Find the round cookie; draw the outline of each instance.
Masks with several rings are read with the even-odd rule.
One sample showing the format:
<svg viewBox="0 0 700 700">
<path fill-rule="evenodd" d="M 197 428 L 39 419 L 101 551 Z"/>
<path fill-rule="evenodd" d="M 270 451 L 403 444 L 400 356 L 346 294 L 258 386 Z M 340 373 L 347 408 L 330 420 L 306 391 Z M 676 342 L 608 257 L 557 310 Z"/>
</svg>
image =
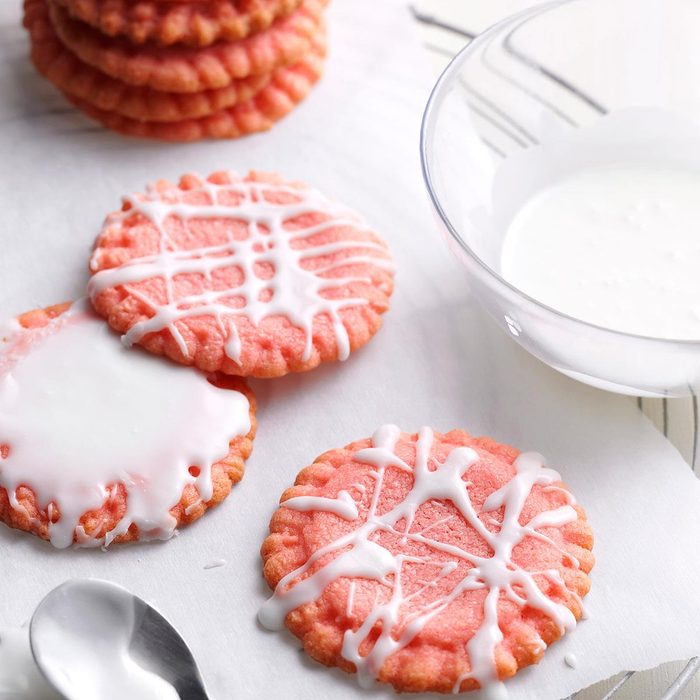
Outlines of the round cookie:
<svg viewBox="0 0 700 700">
<path fill-rule="evenodd" d="M 299 7 L 301 0 L 210 0 L 206 3 L 199 0 L 182 0 L 175 2 L 165 0 L 55 0 L 75 18 L 91 25 L 108 36 L 123 36 L 133 43 L 140 44 L 151 42 L 164 46 L 180 43 L 191 46 L 206 46 L 219 41 L 237 41 L 249 35 L 264 31 L 276 20 L 287 15 Z"/>
<path fill-rule="evenodd" d="M 107 217 L 89 265 L 94 274 L 87 288 L 95 308 L 128 343 L 138 343 L 150 351 L 205 370 L 243 376 L 272 377 L 311 369 L 321 362 L 347 358 L 352 351 L 365 344 L 379 328 L 393 288 L 393 268 L 386 245 L 354 212 L 301 184 L 284 182 L 279 176 L 254 172 L 245 177 L 224 171 L 202 179 L 191 174 L 183 177 L 178 186 L 161 180 L 142 193 L 125 198 L 122 210 Z"/>
<path fill-rule="evenodd" d="M 539 661 L 548 646 L 572 628 L 582 615 L 581 597 L 589 591 L 593 538 L 585 516 L 554 470 L 544 467 L 541 454 L 523 453 L 487 438 L 474 438 L 459 430 L 440 435 L 424 427 L 417 436 L 403 433 L 394 426 L 383 426 L 369 439 L 324 454 L 297 476 L 296 485 L 284 493 L 262 549 L 265 578 L 275 593 L 261 608 L 258 619 L 271 630 L 285 627 L 302 640 L 306 652 L 323 664 L 357 672 L 362 686 L 371 686 L 375 680 L 392 684 L 398 692 L 457 692 L 486 687 L 500 698 L 501 682 L 525 666 Z"/>
<path fill-rule="evenodd" d="M 268 84 L 274 74 L 260 74 L 237 80 L 222 88 L 193 93 L 171 93 L 130 85 L 114 79 L 81 61 L 62 45 L 56 36 L 48 18 L 47 0 L 25 0 L 25 25 L 29 31 L 31 42 L 31 57 L 36 69 L 63 92 L 88 103 L 101 110 L 117 113 L 134 120 L 168 122 L 199 118 L 222 110 L 250 99 Z"/>
<path fill-rule="evenodd" d="M 227 496 L 233 484 L 241 479 L 255 432 L 255 400 L 242 379 L 201 374 L 158 361 L 142 352 L 125 348 L 84 300 L 31 312 L 0 326 L 0 520 L 11 527 L 30 532 L 61 548 L 71 546 L 106 546 L 113 542 L 170 538 L 179 526 L 190 523 Z"/>
<path fill-rule="evenodd" d="M 234 80 L 262 73 L 270 73 L 281 66 L 293 63 L 309 52 L 313 38 L 320 30 L 325 0 L 304 0 L 299 9 L 272 25 L 268 30 L 233 43 L 217 43 L 205 48 L 161 47 L 146 45 L 136 46 L 123 39 L 107 37 L 87 25 L 72 19 L 66 11 L 53 0 L 48 0 L 51 20 L 57 35 L 63 44 L 82 61 L 117 79 L 130 84 L 147 86 L 157 90 L 173 92 L 194 92 L 225 87 Z"/>
<path fill-rule="evenodd" d="M 235 138 L 270 129 L 274 124 L 292 111 L 309 93 L 322 74 L 325 49 L 322 36 L 316 36 L 311 52 L 293 65 L 279 69 L 268 78 L 268 82 L 250 99 L 201 117 L 171 121 L 144 121 L 130 118 L 115 112 L 102 110 L 72 94 L 64 93 L 67 99 L 87 115 L 110 129 L 129 136 L 179 142 L 185 142 L 211 138 Z M 193 102 L 185 101 L 188 107 L 195 107 L 204 93 L 192 93 Z M 227 88 L 210 91 L 220 96 Z"/>
</svg>

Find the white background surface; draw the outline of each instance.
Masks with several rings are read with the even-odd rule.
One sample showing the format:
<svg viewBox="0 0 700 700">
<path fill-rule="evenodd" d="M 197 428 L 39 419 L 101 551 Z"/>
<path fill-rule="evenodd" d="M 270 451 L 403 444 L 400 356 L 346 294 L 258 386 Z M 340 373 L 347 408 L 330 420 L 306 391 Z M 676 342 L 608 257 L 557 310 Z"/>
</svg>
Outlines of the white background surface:
<svg viewBox="0 0 700 700">
<path fill-rule="evenodd" d="M 56 551 L 30 537 L 0 529 L 0 625 L 21 623 L 49 589 L 71 576 L 99 576 L 123 583 L 152 602 L 177 625 L 193 648 L 215 700 L 283 695 L 288 698 L 363 697 L 352 678 L 311 663 L 289 636 L 264 633 L 255 622 L 256 609 L 267 593 L 260 574 L 259 548 L 278 497 L 297 471 L 321 452 L 371 433 L 380 423 L 393 422 L 413 431 L 426 422 L 441 430 L 457 426 L 547 454 L 581 498 L 598 533 L 599 562 L 590 604 L 594 616 L 570 640 L 597 645 L 613 671 L 652 648 L 650 637 L 669 647 L 673 617 L 681 629 L 697 629 L 700 615 L 693 587 L 670 597 L 652 595 L 653 586 L 630 575 L 628 582 L 646 604 L 641 611 L 630 606 L 615 560 L 626 552 L 643 552 L 643 494 L 663 490 L 656 473 L 681 481 L 677 499 L 700 497 L 678 453 L 652 427 L 629 400 L 588 389 L 562 377 L 527 356 L 471 307 L 461 268 L 449 256 L 430 219 L 418 165 L 418 123 L 431 81 L 401 3 L 337 0 L 331 11 L 331 55 L 326 78 L 305 104 L 270 133 L 238 141 L 179 146 L 128 140 L 101 130 L 74 113 L 50 87 L 33 74 L 15 3 L 0 6 L 0 131 L 4 215 L 0 230 L 0 307 L 6 316 L 79 296 L 87 278 L 87 255 L 105 213 L 119 206 L 119 196 L 157 177 L 175 178 L 189 169 L 205 173 L 224 167 L 272 169 L 313 184 L 362 211 L 391 244 L 399 263 L 398 289 L 385 328 L 373 342 L 345 364 L 275 381 L 252 383 L 260 401 L 258 439 L 246 476 L 225 504 L 170 542 L 102 551 Z M 572 690 L 581 676 L 591 671 L 607 675 L 594 658 L 562 644 L 551 649 L 541 667 L 524 672 L 521 684 L 532 684 L 535 699 L 557 698 L 545 674 L 560 675 L 564 649 L 579 655 L 579 668 L 566 671 Z M 692 536 L 699 526 L 696 516 L 670 509 L 659 526 Z M 626 501 L 636 491 L 637 520 L 620 518 L 615 529 L 604 526 L 618 505 Z M 648 566 L 640 557 L 635 570 L 682 585 L 676 559 L 665 570 Z M 616 624 L 602 609 L 615 605 L 631 624 Z M 204 571 L 206 563 L 225 558 L 225 567 Z M 663 624 L 664 635 L 647 634 Z M 624 481 L 635 470 L 641 477 Z"/>
</svg>

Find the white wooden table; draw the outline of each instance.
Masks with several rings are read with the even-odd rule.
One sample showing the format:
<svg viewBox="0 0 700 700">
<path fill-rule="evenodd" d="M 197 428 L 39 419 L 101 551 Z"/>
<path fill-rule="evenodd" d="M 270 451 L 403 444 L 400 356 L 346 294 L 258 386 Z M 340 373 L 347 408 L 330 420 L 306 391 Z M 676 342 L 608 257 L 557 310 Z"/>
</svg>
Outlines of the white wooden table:
<svg viewBox="0 0 700 700">
<path fill-rule="evenodd" d="M 473 36 L 507 15 L 537 3 L 533 0 L 414 0 L 411 5 L 424 43 L 434 67 L 436 78 L 454 56 Z M 700 475 L 700 459 L 698 441 L 698 407 L 696 399 L 632 399 L 656 426 L 675 445 L 691 468 Z M 614 695 L 615 700 L 658 700 L 685 666 L 685 661 L 666 665 L 650 672 L 633 674 Z M 606 682 L 598 684 L 576 695 L 576 700 L 608 700 L 609 694 L 625 674 L 620 675 Z M 679 697 L 685 700 L 700 699 L 700 673 Z"/>
</svg>

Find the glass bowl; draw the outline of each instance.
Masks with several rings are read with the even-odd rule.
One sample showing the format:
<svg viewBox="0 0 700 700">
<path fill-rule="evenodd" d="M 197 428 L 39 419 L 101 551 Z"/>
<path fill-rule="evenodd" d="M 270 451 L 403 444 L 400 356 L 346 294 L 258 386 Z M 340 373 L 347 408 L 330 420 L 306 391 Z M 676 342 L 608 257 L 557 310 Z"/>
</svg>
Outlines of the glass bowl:
<svg viewBox="0 0 700 700">
<path fill-rule="evenodd" d="M 595 125 L 602 117 L 632 109 L 663 109 L 689 123 L 700 124 L 700 45 L 695 32 L 700 23 L 700 4 L 693 0 L 560 0 L 536 6 L 502 21 L 477 37 L 455 57 L 436 83 L 425 110 L 421 133 L 421 158 L 425 182 L 441 229 L 452 249 L 465 266 L 471 294 L 514 340 L 557 371 L 596 387 L 639 396 L 693 396 L 700 382 L 700 341 L 661 339 L 611 330 L 569 316 L 535 300 L 506 281 L 498 272 L 500 248 L 509 217 L 515 213 L 499 202 L 495 186 L 506 165 L 554 135 Z M 640 127 L 638 136 L 620 139 L 629 157 L 653 147 L 653 138 Z M 672 147 L 680 153 L 685 149 L 682 127 L 668 129 Z M 521 171 L 518 187 L 534 193 L 543 183 Z M 559 165 L 562 175 L 568 168 L 565 157 Z"/>
</svg>

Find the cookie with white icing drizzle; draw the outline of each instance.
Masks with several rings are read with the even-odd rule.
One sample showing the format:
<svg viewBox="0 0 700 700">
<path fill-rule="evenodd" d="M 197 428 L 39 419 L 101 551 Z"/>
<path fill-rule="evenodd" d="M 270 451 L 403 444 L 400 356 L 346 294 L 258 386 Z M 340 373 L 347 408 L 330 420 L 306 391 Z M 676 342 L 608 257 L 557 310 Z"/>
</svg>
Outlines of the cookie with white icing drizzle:
<svg viewBox="0 0 700 700">
<path fill-rule="evenodd" d="M 95 308 L 129 344 L 138 343 L 150 351 L 205 370 L 243 376 L 272 377 L 313 368 L 323 361 L 343 360 L 369 340 L 379 328 L 393 288 L 393 265 L 386 245 L 357 214 L 313 189 L 270 174 L 252 173 L 245 177 L 222 171 L 204 179 L 194 175 L 184 176 L 178 185 L 160 181 L 144 193 L 125 198 L 122 210 L 107 217 L 90 262 L 93 275 L 88 290 Z"/>
<path fill-rule="evenodd" d="M 295 486 L 285 492 L 270 525 L 270 534 L 262 547 L 265 579 L 275 591 L 258 613 L 261 623 L 272 630 L 285 626 L 301 639 L 308 654 L 322 663 L 358 673 L 360 683 L 367 688 L 376 680 L 392 684 L 397 691 L 432 691 L 451 693 L 483 688 L 494 698 L 508 695 L 502 682 L 523 667 L 539 661 L 548 646 L 575 626 L 583 611 L 581 599 L 590 589 L 589 573 L 593 565 L 592 534 L 584 513 L 555 471 L 545 466 L 541 454 L 519 452 L 488 438 L 474 438 L 459 430 L 440 435 L 427 428 L 411 436 L 390 425 L 380 428 L 373 437 L 324 454 L 299 474 Z"/>
<path fill-rule="evenodd" d="M 15 320 L 0 324 L 0 521 L 50 541 L 55 546 L 108 546 L 113 542 L 171 538 L 178 526 L 192 522 L 228 495 L 232 485 L 241 479 L 255 432 L 255 400 L 243 380 L 222 375 L 208 376 L 163 362 L 139 350 L 127 349 L 84 300 L 27 313 Z"/>
</svg>

